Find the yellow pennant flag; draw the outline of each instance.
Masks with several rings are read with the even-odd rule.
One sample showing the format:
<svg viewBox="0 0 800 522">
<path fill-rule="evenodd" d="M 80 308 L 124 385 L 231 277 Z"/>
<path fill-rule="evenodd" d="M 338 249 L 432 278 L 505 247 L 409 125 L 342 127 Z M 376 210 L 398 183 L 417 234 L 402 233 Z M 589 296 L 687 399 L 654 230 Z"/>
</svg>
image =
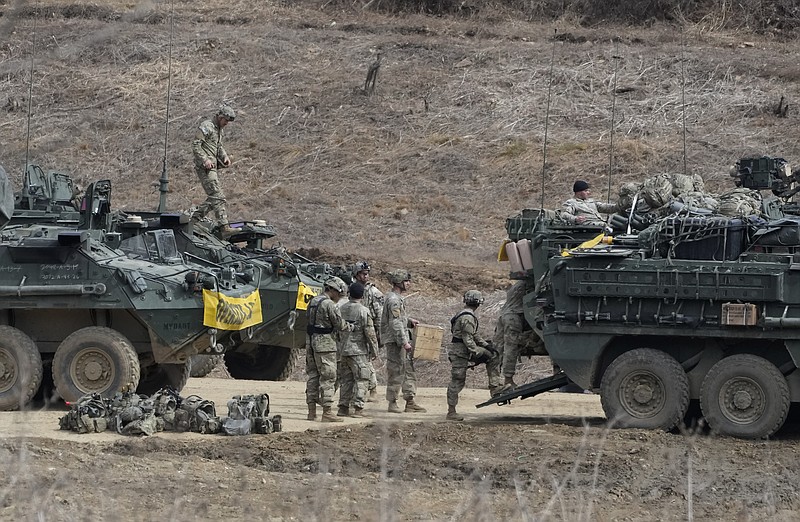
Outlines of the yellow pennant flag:
<svg viewBox="0 0 800 522">
<path fill-rule="evenodd" d="M 298 289 L 298 293 L 296 303 L 296 310 L 306 310 L 311 299 L 322 292 L 323 289 L 320 287 L 312 287 L 300 282 Z"/>
<path fill-rule="evenodd" d="M 217 292 L 203 289 L 204 315 L 204 325 L 210 327 L 226 330 L 240 330 L 262 323 L 262 310 L 260 294 L 257 290 L 244 297 L 233 297 Z"/>
<path fill-rule="evenodd" d="M 599 235 L 593 238 L 582 243 L 578 246 L 570 250 L 563 250 L 561 254 L 562 257 L 569 257 L 571 252 L 575 250 L 579 250 L 592 248 L 596 246 L 602 242 L 605 234 L 601 232 Z"/>
</svg>

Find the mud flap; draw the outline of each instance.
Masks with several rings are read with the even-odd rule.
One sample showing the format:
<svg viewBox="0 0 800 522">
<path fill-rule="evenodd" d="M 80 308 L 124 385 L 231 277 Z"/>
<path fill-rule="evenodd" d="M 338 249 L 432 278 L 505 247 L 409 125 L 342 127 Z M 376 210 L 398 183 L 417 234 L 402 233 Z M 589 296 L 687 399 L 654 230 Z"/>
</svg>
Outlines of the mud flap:
<svg viewBox="0 0 800 522">
<path fill-rule="evenodd" d="M 479 408 L 490 405 L 495 404 L 501 405 L 510 403 L 511 400 L 516 398 L 523 399 L 535 396 L 544 392 L 559 388 L 568 384 L 569 380 L 567 376 L 563 371 L 555 375 L 526 384 L 519 386 L 514 389 L 493 397 L 488 401 L 475 406 Z"/>
</svg>

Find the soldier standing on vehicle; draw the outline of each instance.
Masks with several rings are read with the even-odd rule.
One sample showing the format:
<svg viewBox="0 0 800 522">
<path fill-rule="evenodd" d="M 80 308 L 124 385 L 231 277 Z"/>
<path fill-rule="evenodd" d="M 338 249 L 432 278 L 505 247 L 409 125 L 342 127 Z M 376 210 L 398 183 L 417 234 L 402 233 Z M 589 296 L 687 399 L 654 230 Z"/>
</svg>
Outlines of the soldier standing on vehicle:
<svg viewBox="0 0 800 522">
<path fill-rule="evenodd" d="M 372 361 L 377 358 L 382 350 L 382 346 L 380 341 L 381 319 L 384 295 L 370 280 L 370 272 L 371 268 L 366 261 L 359 261 L 354 264 L 352 271 L 353 278 L 364 286 L 364 295 L 361 303 L 368 309 L 374 325 L 375 334 L 378 341 L 378 348 L 374 356 L 370 358 L 369 363 L 370 375 L 367 401 L 374 400 L 377 396 L 377 378 L 373 363 Z"/>
<path fill-rule="evenodd" d="M 388 412 L 395 413 L 402 413 L 396 402 L 401 392 L 406 403 L 404 412 L 425 412 L 426 409 L 415 403 L 416 387 L 416 376 L 413 364 L 413 348 L 410 342 L 409 328 L 415 327 L 419 322 L 407 316 L 402 294 L 409 290 L 411 274 L 405 270 L 400 269 L 391 271 L 388 275 L 389 281 L 392 285 L 392 290 L 386 295 L 381 320 L 381 338 L 385 344 L 387 363 L 387 387 L 386 398 L 389 403 Z"/>
<path fill-rule="evenodd" d="M 306 341 L 306 372 L 308 376 L 306 391 L 306 399 L 308 407 L 308 420 L 316 420 L 316 404 L 321 404 L 323 408 L 322 422 L 343 422 L 332 411 L 333 400 L 337 375 L 337 333 L 344 331 L 350 331 L 351 327 L 343 320 L 336 302 L 347 293 L 347 287 L 339 277 L 332 277 L 324 283 L 324 292 L 310 300 L 307 310 L 308 321 Z"/>
<path fill-rule="evenodd" d="M 484 300 L 481 293 L 477 290 L 468 290 L 464 295 L 465 308 L 451 319 L 452 344 L 450 347 L 448 357 L 451 363 L 451 380 L 447 389 L 448 412 L 446 416 L 447 420 L 461 421 L 465 418 L 457 412 L 458 396 L 465 386 L 466 374 L 470 361 L 473 365 L 486 364 L 489 381 L 489 387 L 493 394 L 502 388 L 498 369 L 500 364 L 500 357 L 492 348 L 491 343 L 483 339 L 479 333 L 479 322 L 475 312 Z"/>
<path fill-rule="evenodd" d="M 234 110 L 227 105 L 222 105 L 212 119 L 203 121 L 192 143 L 192 148 L 196 173 L 207 196 L 206 200 L 200 205 L 192 215 L 192 219 L 199 220 L 204 218 L 209 212 L 213 212 L 220 235 L 224 237 L 236 231 L 229 226 L 226 208 L 226 200 L 219 181 L 218 168 L 228 168 L 231 164 L 231 160 L 223 146 L 224 128 L 229 122 L 233 122 L 236 116 Z"/>
<path fill-rule="evenodd" d="M 493 342 L 493 347 L 498 353 L 502 359 L 502 372 L 504 377 L 503 389 L 495 391 L 502 392 L 513 390 L 516 386 L 513 379 L 520 354 L 521 343 L 524 324 L 523 307 L 523 298 L 531 289 L 526 280 L 521 280 L 508 289 L 505 303 L 501 309 L 494 331 Z"/>
<path fill-rule="evenodd" d="M 612 204 L 597 202 L 591 198 L 590 187 L 587 181 L 579 180 L 574 183 L 573 187 L 574 197 L 569 199 L 563 203 L 560 216 L 562 220 L 572 224 L 581 224 L 604 225 L 606 220 L 602 213 L 612 213 L 616 212 L 618 208 L 618 204 Z"/>
<path fill-rule="evenodd" d="M 370 358 L 374 357 L 378 348 L 378 343 L 370 311 L 360 302 L 365 294 L 365 288 L 360 282 L 356 281 L 349 286 L 349 301 L 340 307 L 342 318 L 352 327 L 352 331 L 343 333 L 339 345 L 339 374 L 340 396 L 337 416 L 364 417 L 363 410 L 370 379 Z M 350 408 L 351 402 L 354 407 L 351 415 Z"/>
</svg>

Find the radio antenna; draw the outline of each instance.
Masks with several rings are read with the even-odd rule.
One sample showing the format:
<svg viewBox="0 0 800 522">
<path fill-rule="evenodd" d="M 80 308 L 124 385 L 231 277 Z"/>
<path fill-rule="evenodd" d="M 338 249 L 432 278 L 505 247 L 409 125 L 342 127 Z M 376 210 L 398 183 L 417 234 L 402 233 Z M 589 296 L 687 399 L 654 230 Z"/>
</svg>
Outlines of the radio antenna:
<svg viewBox="0 0 800 522">
<path fill-rule="evenodd" d="M 26 135 L 25 168 L 23 175 L 27 172 L 29 161 L 31 126 L 32 98 L 32 93 L 33 79 L 36 38 L 37 20 L 37 16 L 33 16 L 32 41 L 32 45 L 30 61 L 29 85 L 28 102 L 27 112 Z"/>
<path fill-rule="evenodd" d="M 168 63 L 168 79 L 166 105 L 166 111 L 164 137 L 164 151 L 162 165 L 162 171 L 159 183 L 159 199 L 158 212 L 161 213 L 165 212 L 167 208 L 168 181 L 167 164 L 168 140 L 168 134 L 170 114 L 171 75 L 172 52 L 173 44 L 174 22 L 174 0 L 170 0 L 170 23 L 169 40 Z"/>
<path fill-rule="evenodd" d="M 619 57 L 618 52 L 618 39 L 614 38 L 614 56 L 613 54 L 614 67 L 612 90 L 611 122 L 610 131 L 609 162 L 607 198 L 607 203 L 611 202 L 612 180 L 614 168 L 613 162 L 614 158 L 614 148 L 615 114 L 615 106 L 617 87 L 617 83 L 618 61 Z"/>
<path fill-rule="evenodd" d="M 686 113 L 685 90 L 685 46 L 684 31 L 681 27 L 681 79 L 682 113 L 682 126 L 683 148 L 683 174 L 687 176 L 687 155 L 686 132 Z"/>
<path fill-rule="evenodd" d="M 544 133 L 543 152 L 541 183 L 541 209 L 544 209 L 545 197 L 545 179 L 548 137 L 549 119 L 553 78 L 554 61 L 556 45 L 557 41 L 556 37 L 557 33 L 557 29 L 554 29 L 553 43 L 549 71 L 549 79 L 546 106 L 545 129 Z"/>
</svg>

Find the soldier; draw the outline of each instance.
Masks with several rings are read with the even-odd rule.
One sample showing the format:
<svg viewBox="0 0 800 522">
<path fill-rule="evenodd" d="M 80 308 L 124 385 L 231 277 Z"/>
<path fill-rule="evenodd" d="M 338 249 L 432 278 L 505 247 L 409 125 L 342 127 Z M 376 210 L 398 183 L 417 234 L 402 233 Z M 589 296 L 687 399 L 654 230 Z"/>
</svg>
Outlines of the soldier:
<svg viewBox="0 0 800 522">
<path fill-rule="evenodd" d="M 378 348 L 378 343 L 370 311 L 360 302 L 365 294 L 365 288 L 360 282 L 356 281 L 349 286 L 349 301 L 340 308 L 341 316 L 352 328 L 352 332 L 344 333 L 339 344 L 339 372 L 340 396 L 337 416 L 364 417 L 363 410 L 370 379 L 370 358 L 374 357 Z M 351 403 L 355 406 L 351 416 L 350 409 Z"/>
<path fill-rule="evenodd" d="M 477 290 L 468 290 L 464 295 L 465 308 L 451 319 L 452 344 L 449 351 L 448 357 L 451 363 L 451 380 L 447 389 L 447 399 L 448 407 L 447 420 L 461 421 L 465 418 L 456 412 L 459 392 L 464 388 L 468 364 L 471 360 L 476 365 L 486 363 L 489 382 L 489 388 L 494 392 L 502 388 L 498 369 L 500 362 L 500 357 L 491 347 L 490 343 L 481 337 L 478 330 L 479 323 L 475 313 L 477 309 L 484 300 L 481 293 Z"/>
<path fill-rule="evenodd" d="M 413 355 L 408 328 L 413 328 L 419 322 L 408 317 L 406 311 L 402 294 L 409 290 L 411 275 L 406 270 L 398 269 L 389 273 L 388 277 L 393 289 L 386 295 L 381 320 L 381 338 L 386 349 L 387 365 L 387 387 L 386 398 L 389 403 L 388 412 L 395 413 L 402 413 L 396 402 L 401 391 L 406 403 L 404 412 L 423 412 L 427 410 L 415 403 L 416 387 L 416 376 L 413 364 Z"/>
<path fill-rule="evenodd" d="M 226 208 L 226 199 L 219 182 L 218 169 L 230 167 L 231 161 L 223 146 L 224 127 L 235 119 L 235 113 L 232 108 L 223 104 L 212 119 L 203 121 L 192 143 L 195 169 L 197 175 L 207 196 L 206 200 L 200 205 L 192 215 L 192 219 L 199 220 L 205 217 L 209 212 L 213 212 L 220 235 L 224 237 L 236 231 L 229 226 Z"/>
<path fill-rule="evenodd" d="M 516 387 L 513 378 L 516 372 L 516 367 L 520 354 L 520 348 L 524 322 L 523 311 L 523 298 L 530 288 L 526 280 L 520 280 L 507 290 L 506 302 L 501 309 L 494 331 L 493 342 L 493 347 L 498 353 L 502 359 L 502 372 L 504 376 L 503 388 L 494 392 L 510 391 Z M 487 365 L 487 370 L 491 369 Z"/>
<path fill-rule="evenodd" d="M 374 400 L 377 396 L 377 377 L 372 360 L 377 358 L 382 348 L 380 340 L 381 318 L 384 297 L 382 293 L 370 280 L 370 272 L 371 268 L 366 261 L 359 261 L 354 264 L 352 271 L 353 278 L 364 286 L 364 295 L 362 303 L 369 310 L 374 326 L 374 331 L 379 344 L 377 349 L 375 355 L 370 358 L 369 363 L 370 375 L 367 402 Z"/>
<path fill-rule="evenodd" d="M 306 391 L 306 397 L 308 408 L 308 420 L 316 420 L 316 404 L 320 403 L 323 407 L 322 422 L 343 422 L 331 412 L 337 374 L 337 333 L 352 329 L 342 318 L 339 307 L 335 303 L 348 292 L 345 284 L 339 277 L 332 277 L 324 283 L 324 292 L 310 300 L 307 310 L 308 321 L 306 341 L 306 372 L 308 376 Z"/>
<path fill-rule="evenodd" d="M 591 198 L 590 187 L 586 181 L 579 180 L 574 183 L 573 187 L 574 197 L 569 199 L 563 203 L 561 213 L 561 219 L 572 224 L 581 224 L 604 225 L 606 220 L 600 213 L 613 213 L 617 211 L 618 205 L 596 202 Z"/>
</svg>

